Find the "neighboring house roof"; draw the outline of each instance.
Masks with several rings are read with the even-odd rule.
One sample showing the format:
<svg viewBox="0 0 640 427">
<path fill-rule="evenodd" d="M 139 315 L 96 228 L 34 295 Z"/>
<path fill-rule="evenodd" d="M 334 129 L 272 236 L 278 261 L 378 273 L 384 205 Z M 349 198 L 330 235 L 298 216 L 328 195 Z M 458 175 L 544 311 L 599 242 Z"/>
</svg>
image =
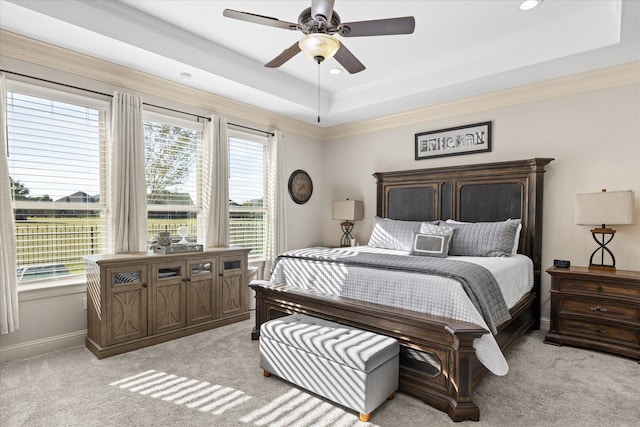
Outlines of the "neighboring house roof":
<svg viewBox="0 0 640 427">
<path fill-rule="evenodd" d="M 64 197 L 54 201 L 57 203 L 85 203 L 96 202 L 97 197 L 91 196 L 86 193 L 81 191 L 76 192 Z"/>
</svg>

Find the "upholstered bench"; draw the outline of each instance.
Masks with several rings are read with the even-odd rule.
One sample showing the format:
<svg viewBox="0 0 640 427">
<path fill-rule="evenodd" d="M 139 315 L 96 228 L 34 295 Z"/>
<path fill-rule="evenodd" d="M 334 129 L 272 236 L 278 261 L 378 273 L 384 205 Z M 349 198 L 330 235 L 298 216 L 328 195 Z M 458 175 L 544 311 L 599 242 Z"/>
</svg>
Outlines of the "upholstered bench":
<svg viewBox="0 0 640 427">
<path fill-rule="evenodd" d="M 399 344 L 395 339 L 317 318 L 295 314 L 264 322 L 260 329 L 260 366 L 264 371 L 265 377 L 273 374 L 323 397 L 358 412 L 361 421 L 369 421 L 371 412 L 388 399 L 392 399 L 398 387 L 399 375 Z"/>
</svg>

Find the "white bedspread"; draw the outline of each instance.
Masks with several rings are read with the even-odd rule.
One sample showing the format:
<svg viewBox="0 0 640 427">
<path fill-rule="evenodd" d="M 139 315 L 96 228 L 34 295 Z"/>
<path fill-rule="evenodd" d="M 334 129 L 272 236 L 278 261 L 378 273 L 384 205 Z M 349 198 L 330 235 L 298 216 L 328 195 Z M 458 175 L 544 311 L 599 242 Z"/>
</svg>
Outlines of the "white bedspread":
<svg viewBox="0 0 640 427">
<path fill-rule="evenodd" d="M 459 282 L 454 279 L 411 272 L 403 272 L 333 264 L 321 264 L 311 261 L 296 259 L 282 258 L 276 265 L 271 278 L 272 282 L 283 283 L 332 295 L 342 296 L 470 322 L 489 330 L 485 321 L 467 296 Z M 523 254 L 510 257 L 451 257 L 451 258 L 478 264 L 486 268 L 494 274 L 509 308 L 519 301 L 533 287 L 533 262 Z M 474 347 L 479 361 L 496 375 L 505 375 L 508 371 L 508 365 L 493 335 L 489 333 L 474 341 Z M 351 248 L 334 249 L 326 253 L 326 258 L 331 258 L 331 253 L 342 254 L 346 251 L 361 251 L 407 255 L 407 252 L 361 246 Z M 315 252 L 326 249 L 310 248 L 305 250 Z"/>
</svg>

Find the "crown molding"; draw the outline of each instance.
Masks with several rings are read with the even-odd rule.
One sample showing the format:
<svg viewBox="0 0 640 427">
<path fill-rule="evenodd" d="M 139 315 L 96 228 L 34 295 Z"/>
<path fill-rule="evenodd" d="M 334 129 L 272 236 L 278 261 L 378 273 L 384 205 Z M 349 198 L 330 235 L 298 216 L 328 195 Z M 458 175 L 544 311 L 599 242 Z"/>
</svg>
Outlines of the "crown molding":
<svg viewBox="0 0 640 427">
<path fill-rule="evenodd" d="M 397 127 L 408 126 L 418 123 L 423 123 L 427 120 L 436 120 L 516 105 L 604 89 L 623 85 L 640 83 L 640 60 L 629 63 L 554 79 L 489 93 L 454 101 L 417 109 L 397 114 L 327 128 L 323 136 L 324 140 L 331 140 L 359 134 L 374 132 Z"/>
<path fill-rule="evenodd" d="M 103 60 L 0 29 L 0 55 L 53 69 L 144 94 L 156 96 L 214 113 L 264 126 L 269 130 L 276 129 L 285 130 L 305 136 L 321 139 L 322 129 L 314 125 L 309 124 L 198 89 L 157 77 Z"/>
<path fill-rule="evenodd" d="M 269 129 L 278 129 L 321 140 L 330 140 L 422 123 L 426 120 L 436 120 L 592 91 L 630 84 L 640 83 L 640 60 L 625 64 L 489 93 L 382 117 L 324 128 L 306 123 L 185 85 L 160 78 L 86 55 L 0 29 L 0 55 L 42 66 L 134 91 L 159 97 L 204 110 L 263 126 Z"/>
</svg>

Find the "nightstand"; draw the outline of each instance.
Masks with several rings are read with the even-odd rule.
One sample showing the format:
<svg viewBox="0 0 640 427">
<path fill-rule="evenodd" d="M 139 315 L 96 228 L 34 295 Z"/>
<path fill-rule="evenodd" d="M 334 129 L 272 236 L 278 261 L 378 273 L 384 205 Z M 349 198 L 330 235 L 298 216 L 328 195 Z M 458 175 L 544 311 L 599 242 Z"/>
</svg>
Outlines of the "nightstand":
<svg viewBox="0 0 640 427">
<path fill-rule="evenodd" d="M 640 362 L 640 272 L 623 270 L 610 271 L 598 270 L 591 270 L 585 267 L 557 268 L 553 267 L 546 270 L 552 277 L 551 290 L 551 309 L 550 330 L 545 337 L 545 343 L 561 345 L 565 344 L 614 353 L 636 359 Z"/>
</svg>

